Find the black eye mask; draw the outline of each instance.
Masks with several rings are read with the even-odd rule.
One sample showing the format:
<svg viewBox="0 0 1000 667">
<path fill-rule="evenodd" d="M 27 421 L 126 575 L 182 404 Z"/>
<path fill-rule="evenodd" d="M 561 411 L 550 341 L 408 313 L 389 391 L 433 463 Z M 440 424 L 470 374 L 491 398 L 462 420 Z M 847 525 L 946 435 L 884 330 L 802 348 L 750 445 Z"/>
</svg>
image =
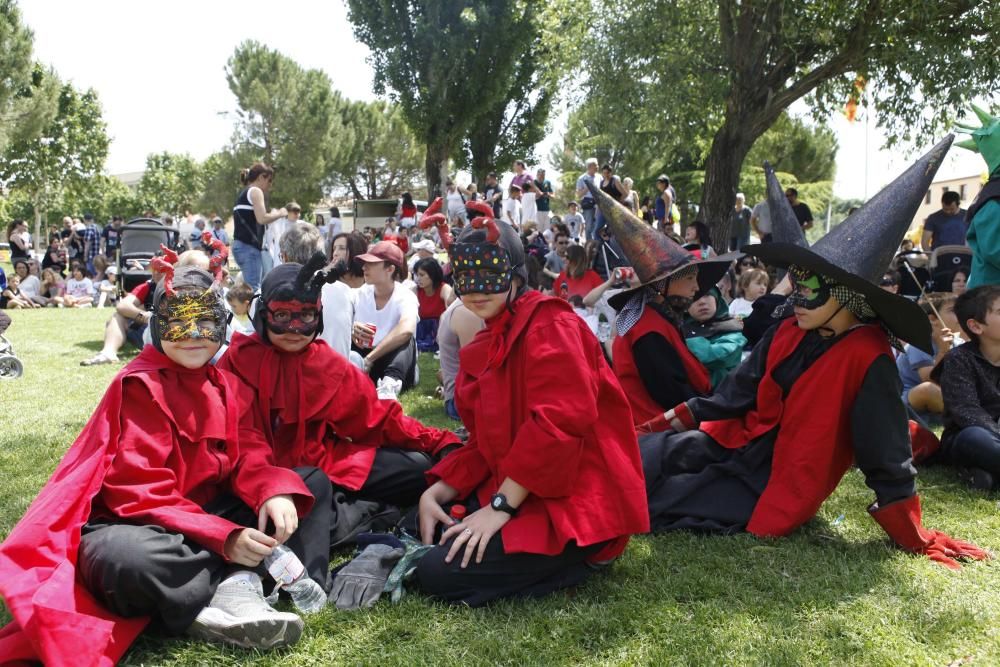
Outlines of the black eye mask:
<svg viewBox="0 0 1000 667">
<path fill-rule="evenodd" d="M 828 302 L 831 296 L 831 289 L 833 285 L 825 280 L 821 275 L 808 272 L 797 267 L 790 267 L 789 274 L 793 282 L 793 292 L 788 298 L 788 303 L 795 307 L 799 307 L 809 310 L 814 310 L 820 308 Z"/>
<path fill-rule="evenodd" d="M 225 339 L 225 333 L 228 317 L 228 313 L 218 294 L 210 289 L 200 293 L 181 293 L 164 300 L 156 310 L 153 318 L 151 334 L 156 341 L 177 342 L 190 339 L 205 339 L 221 344 Z"/>
<path fill-rule="evenodd" d="M 321 313 L 316 304 L 307 304 L 297 301 L 271 301 L 264 306 L 266 317 L 266 324 L 268 331 L 277 334 L 293 333 L 309 337 L 317 333 L 321 320 Z"/>
</svg>

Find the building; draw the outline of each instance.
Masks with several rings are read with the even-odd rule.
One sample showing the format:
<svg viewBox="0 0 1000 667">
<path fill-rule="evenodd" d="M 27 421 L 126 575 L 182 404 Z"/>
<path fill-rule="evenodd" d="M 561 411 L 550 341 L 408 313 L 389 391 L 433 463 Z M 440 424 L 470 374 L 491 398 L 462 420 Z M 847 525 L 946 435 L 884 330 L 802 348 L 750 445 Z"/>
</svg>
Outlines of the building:
<svg viewBox="0 0 1000 667">
<path fill-rule="evenodd" d="M 927 192 L 911 224 L 907 237 L 918 243 L 921 235 L 924 222 L 927 217 L 941 208 L 941 196 L 948 191 L 959 192 L 961 208 L 966 209 L 970 206 L 981 190 L 986 180 L 984 174 L 977 173 L 968 176 L 945 179 L 933 182 Z"/>
</svg>

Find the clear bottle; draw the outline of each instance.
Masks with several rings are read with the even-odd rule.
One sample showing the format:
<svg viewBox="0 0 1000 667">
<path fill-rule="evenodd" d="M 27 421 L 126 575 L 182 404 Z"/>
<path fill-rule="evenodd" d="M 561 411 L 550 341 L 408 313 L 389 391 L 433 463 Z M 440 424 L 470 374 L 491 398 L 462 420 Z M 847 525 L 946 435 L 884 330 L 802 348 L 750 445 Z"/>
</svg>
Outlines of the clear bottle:
<svg viewBox="0 0 1000 667">
<path fill-rule="evenodd" d="M 611 325 L 604 313 L 601 313 L 598 318 L 598 338 L 600 342 L 605 343 L 611 339 Z"/>
<path fill-rule="evenodd" d="M 272 554 L 264 559 L 264 565 L 279 587 L 288 593 L 297 609 L 304 613 L 312 613 L 321 610 L 327 602 L 327 597 L 322 587 L 308 576 L 303 564 L 290 548 L 284 545 L 278 545 L 273 549 Z"/>
</svg>

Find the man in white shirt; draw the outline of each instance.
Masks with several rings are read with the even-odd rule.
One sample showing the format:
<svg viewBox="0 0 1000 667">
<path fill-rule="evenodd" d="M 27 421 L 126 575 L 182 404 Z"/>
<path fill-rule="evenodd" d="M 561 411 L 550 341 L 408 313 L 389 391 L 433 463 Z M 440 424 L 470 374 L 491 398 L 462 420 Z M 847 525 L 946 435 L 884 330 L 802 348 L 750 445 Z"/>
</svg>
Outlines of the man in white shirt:
<svg viewBox="0 0 1000 667">
<path fill-rule="evenodd" d="M 766 199 L 757 204 L 753 209 L 750 222 L 752 228 L 759 238 L 761 243 L 766 243 L 772 241 L 772 225 L 769 207 Z"/>
<path fill-rule="evenodd" d="M 281 237 L 289 227 L 298 221 L 301 214 L 301 207 L 294 201 L 286 205 L 287 216 L 276 220 L 266 226 L 263 241 L 265 251 L 262 255 L 264 265 L 262 271 L 261 279 L 274 267 L 283 264 L 279 246 Z"/>
</svg>

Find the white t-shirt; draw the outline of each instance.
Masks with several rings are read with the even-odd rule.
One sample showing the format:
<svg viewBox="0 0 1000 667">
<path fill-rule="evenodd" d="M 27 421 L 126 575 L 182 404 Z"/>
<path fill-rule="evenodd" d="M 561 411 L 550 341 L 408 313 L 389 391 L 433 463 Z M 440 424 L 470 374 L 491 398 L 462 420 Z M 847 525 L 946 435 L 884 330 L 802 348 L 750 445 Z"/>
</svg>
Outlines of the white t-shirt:
<svg viewBox="0 0 1000 667">
<path fill-rule="evenodd" d="M 352 288 L 340 281 L 322 287 L 321 297 L 323 324 L 323 331 L 320 336 L 332 349 L 348 359 L 351 348 L 351 334 L 354 312 Z"/>
<path fill-rule="evenodd" d="M 515 199 L 506 199 L 503 203 L 502 220 L 509 223 L 513 220 L 514 227 L 519 227 L 521 222 L 522 205 L 520 201 Z"/>
<path fill-rule="evenodd" d="M 28 298 L 32 298 L 41 296 L 41 284 L 38 277 L 30 274 L 22 279 L 19 287 L 21 295 Z"/>
<path fill-rule="evenodd" d="M 747 300 L 744 298 L 740 297 L 733 300 L 728 307 L 729 313 L 732 317 L 745 317 L 751 315 L 753 308 L 753 302 Z"/>
<path fill-rule="evenodd" d="M 279 242 L 281 237 L 289 227 L 291 223 L 287 218 L 280 218 L 265 227 L 264 238 L 264 247 L 272 257 L 274 267 L 282 264 L 279 246 Z"/>
<path fill-rule="evenodd" d="M 752 216 L 758 218 L 758 228 L 761 234 L 772 234 L 772 226 L 769 208 L 767 201 L 762 201 L 755 206 L 752 211 Z"/>
<path fill-rule="evenodd" d="M 82 281 L 78 281 L 71 277 L 65 282 L 65 293 L 71 296 L 79 298 L 89 296 L 93 296 L 94 292 L 93 282 L 90 279 L 85 277 Z"/>
<path fill-rule="evenodd" d="M 343 231 L 343 220 L 340 218 L 330 218 L 326 226 L 327 241 L 332 241 L 332 239 Z"/>
<path fill-rule="evenodd" d="M 392 295 L 381 310 L 377 309 L 375 304 L 374 289 L 372 285 L 366 284 L 353 291 L 354 303 L 354 322 L 376 325 L 376 333 L 373 343 L 373 347 L 378 345 L 403 317 L 411 317 L 414 321 L 418 321 L 419 303 L 415 293 L 401 283 L 396 283 Z"/>
<path fill-rule="evenodd" d="M 538 212 L 536 200 L 536 194 L 533 192 L 524 192 L 520 201 L 522 210 L 521 214 L 522 218 L 525 222 L 533 221 L 537 222 L 537 214 Z"/>
<path fill-rule="evenodd" d="M 448 215 L 449 221 L 456 216 L 462 217 L 464 219 L 466 215 L 465 203 L 463 200 L 461 193 L 456 190 L 455 192 L 449 192 L 446 196 Z"/>
</svg>

